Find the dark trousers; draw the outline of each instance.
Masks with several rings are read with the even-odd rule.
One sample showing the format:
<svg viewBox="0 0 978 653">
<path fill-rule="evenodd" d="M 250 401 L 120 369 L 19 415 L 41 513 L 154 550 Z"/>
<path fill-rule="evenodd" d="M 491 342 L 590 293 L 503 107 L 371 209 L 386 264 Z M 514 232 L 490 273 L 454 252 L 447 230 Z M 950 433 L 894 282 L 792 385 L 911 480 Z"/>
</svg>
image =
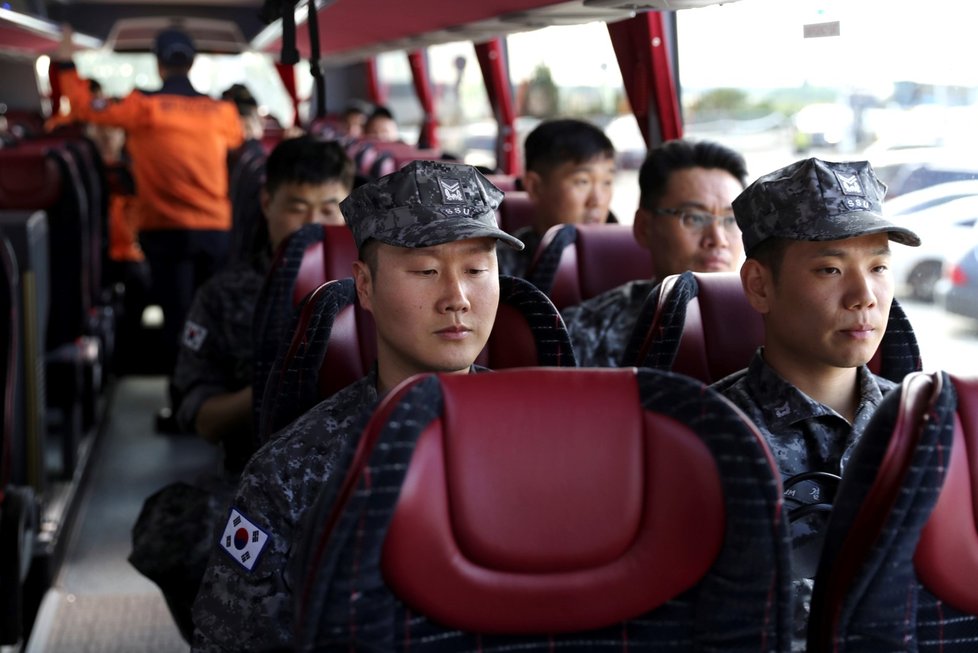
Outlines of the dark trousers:
<svg viewBox="0 0 978 653">
<path fill-rule="evenodd" d="M 160 306 L 164 314 L 162 352 L 165 367 L 171 374 L 176 361 L 180 335 L 196 289 L 222 266 L 227 256 L 229 244 L 229 232 L 208 230 L 149 230 L 140 233 L 140 243 L 150 269 L 151 279 L 150 299 Z"/>
</svg>

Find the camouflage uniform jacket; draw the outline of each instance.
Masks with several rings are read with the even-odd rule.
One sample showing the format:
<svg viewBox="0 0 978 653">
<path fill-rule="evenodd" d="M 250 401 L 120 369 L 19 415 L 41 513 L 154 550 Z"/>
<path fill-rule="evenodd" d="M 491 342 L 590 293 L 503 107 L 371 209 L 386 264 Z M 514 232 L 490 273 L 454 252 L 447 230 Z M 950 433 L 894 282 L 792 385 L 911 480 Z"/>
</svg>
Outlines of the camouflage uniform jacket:
<svg viewBox="0 0 978 653">
<path fill-rule="evenodd" d="M 585 301 L 578 305 L 565 308 L 562 313 L 579 366 L 584 367 L 618 367 L 622 365 L 621 358 L 624 354 L 644 303 L 656 285 L 655 280 L 639 280 L 629 282 Z"/>
<path fill-rule="evenodd" d="M 177 410 L 178 423 L 186 430 L 192 431 L 200 406 L 210 397 L 240 390 L 252 383 L 252 361 L 253 355 L 252 322 L 256 306 L 265 277 L 266 263 L 264 259 L 259 263 L 239 263 L 217 273 L 200 287 L 196 293 L 183 330 L 178 357 L 173 376 L 173 384 L 180 398 Z"/>
<path fill-rule="evenodd" d="M 497 247 L 497 257 L 499 274 L 504 275 L 526 278 L 532 261 L 542 239 L 529 225 L 516 231 L 513 235 L 524 243 L 525 249 L 517 251 L 501 242 Z"/>
<path fill-rule="evenodd" d="M 287 563 L 303 517 L 315 500 L 320 488 L 330 474 L 345 441 L 362 429 L 378 400 L 375 370 L 368 375 L 321 402 L 284 429 L 257 452 L 246 467 L 231 506 L 225 533 L 236 534 L 242 524 L 253 533 L 260 533 L 257 547 L 233 537 L 230 542 L 223 536 L 213 548 L 205 577 L 193 609 L 195 630 L 193 651 L 215 651 L 288 649 L 293 639 L 293 609 L 292 584 L 286 576 Z M 239 557 L 247 554 L 249 559 L 242 562 Z M 236 518 L 245 520 L 233 525 Z"/>
<path fill-rule="evenodd" d="M 832 409 L 812 399 L 786 381 L 763 361 L 763 348 L 759 348 L 748 367 L 714 383 L 711 387 L 719 391 L 746 413 L 766 439 L 784 480 L 808 471 L 821 471 L 841 475 L 855 445 L 885 393 L 895 387 L 895 383 L 871 373 L 866 365 L 857 369 L 860 398 L 855 418 L 852 424 Z M 806 632 L 813 582 L 811 577 L 796 567 L 793 573 L 796 630 L 792 650 L 805 651 Z M 818 529 L 824 525 L 825 512 L 791 524 L 792 548 L 797 552 L 808 542 L 817 539 Z"/>
</svg>

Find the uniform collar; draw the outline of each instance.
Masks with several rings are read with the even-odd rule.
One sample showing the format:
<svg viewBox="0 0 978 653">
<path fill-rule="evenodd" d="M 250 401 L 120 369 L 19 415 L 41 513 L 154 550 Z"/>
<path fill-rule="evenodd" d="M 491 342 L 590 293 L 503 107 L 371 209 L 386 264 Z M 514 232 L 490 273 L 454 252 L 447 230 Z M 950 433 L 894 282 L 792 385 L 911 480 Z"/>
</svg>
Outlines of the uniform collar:
<svg viewBox="0 0 978 653">
<path fill-rule="evenodd" d="M 760 409 L 772 431 L 790 426 L 798 422 L 817 417 L 830 415 L 845 420 L 841 415 L 831 408 L 815 400 L 784 379 L 763 360 L 763 346 L 756 351 L 748 369 L 747 382 L 752 394 L 758 397 L 764 397 L 765 401 L 760 402 Z M 873 375 L 864 364 L 858 368 L 857 373 L 860 395 L 860 401 L 857 410 L 857 416 L 866 405 L 877 405 L 882 398 L 882 394 Z"/>
</svg>

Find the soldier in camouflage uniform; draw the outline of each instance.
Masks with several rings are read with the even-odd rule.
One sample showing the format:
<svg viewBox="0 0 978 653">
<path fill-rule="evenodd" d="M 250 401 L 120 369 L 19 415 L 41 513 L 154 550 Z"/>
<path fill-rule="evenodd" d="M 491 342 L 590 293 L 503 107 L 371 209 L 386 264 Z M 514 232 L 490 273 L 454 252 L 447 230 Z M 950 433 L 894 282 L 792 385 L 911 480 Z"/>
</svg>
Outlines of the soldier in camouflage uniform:
<svg viewBox="0 0 978 653">
<path fill-rule="evenodd" d="M 616 221 L 610 210 L 615 172 L 615 147 L 601 129 L 587 122 L 573 119 L 544 121 L 527 135 L 524 146 L 525 173 L 522 179 L 522 184 L 534 206 L 533 222 L 513 234 L 527 245 L 519 251 L 507 247 L 501 248 L 497 252 L 500 272 L 509 276 L 526 277 L 532 259 L 546 231 L 556 224 L 598 224 Z"/>
<path fill-rule="evenodd" d="M 732 215 L 731 201 L 745 188 L 747 176 L 746 163 L 741 155 L 716 143 L 677 140 L 667 142 L 649 152 L 639 174 L 640 203 L 634 217 L 633 230 L 636 241 L 652 253 L 653 279 L 629 282 L 563 311 L 563 316 L 580 366 L 615 367 L 627 362 L 621 360 L 645 301 L 658 282 L 667 276 L 690 270 L 701 272 L 736 270 L 742 259 L 740 234 Z"/>
<path fill-rule="evenodd" d="M 499 280 L 496 262 L 496 240 L 520 249 L 523 243 L 498 229 L 494 215 L 503 194 L 471 166 L 421 160 L 354 191 L 341 207 L 361 254 L 353 269 L 359 303 L 372 313 L 377 329 L 378 361 L 370 375 L 331 396 L 280 432 L 258 451 L 244 471 L 224 529 L 214 550 L 194 610 L 194 651 L 289 649 L 292 641 L 294 583 L 287 570 L 294 543 L 299 539 L 303 517 L 333 470 L 342 447 L 358 435 L 380 397 L 412 374 L 434 371 L 468 373 L 487 340 L 494 321 L 499 297 Z"/>
<path fill-rule="evenodd" d="M 886 189 L 867 162 L 831 163 L 812 158 L 788 166 L 758 179 L 732 203 L 748 257 L 740 272 L 750 304 L 764 316 L 765 339 L 748 368 L 719 381 L 713 386 L 744 410 L 764 434 L 781 471 L 791 523 L 796 610 L 796 632 L 793 650 L 804 650 L 812 583 L 821 549 L 820 533 L 828 511 L 808 511 L 809 504 L 831 505 L 835 482 L 814 478 L 796 484 L 794 478 L 806 472 L 823 472 L 840 477 L 854 445 L 884 394 L 895 384 L 870 372 L 866 365 L 877 349 L 886 328 L 893 295 L 893 281 L 889 271 L 889 241 L 915 246 L 921 242 L 914 233 L 883 220 L 881 203 Z"/>
<path fill-rule="evenodd" d="M 191 609 L 210 550 L 209 546 L 200 547 L 221 525 L 240 472 L 254 451 L 251 400 L 252 368 L 252 320 L 273 250 L 304 224 L 312 222 L 343 224 L 338 204 L 351 192 L 354 166 L 339 144 L 302 137 L 282 141 L 268 157 L 265 183 L 260 194 L 267 236 L 258 238 L 251 259 L 233 265 L 212 277 L 197 291 L 186 322 L 172 382 L 179 402 L 176 415 L 181 427 L 224 447 L 226 477 L 199 479 L 194 488 L 181 483 L 168 486 L 148 500 L 134 532 L 133 564 L 161 585 L 178 625 L 188 641 L 192 637 Z"/>
</svg>

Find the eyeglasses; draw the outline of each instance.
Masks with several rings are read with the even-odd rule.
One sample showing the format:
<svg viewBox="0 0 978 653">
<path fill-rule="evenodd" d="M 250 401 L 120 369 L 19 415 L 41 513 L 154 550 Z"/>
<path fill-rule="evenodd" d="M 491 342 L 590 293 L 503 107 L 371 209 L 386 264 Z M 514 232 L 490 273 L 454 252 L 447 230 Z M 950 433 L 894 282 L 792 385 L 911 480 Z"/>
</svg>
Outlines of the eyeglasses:
<svg viewBox="0 0 978 653">
<path fill-rule="evenodd" d="M 680 222 L 683 227 L 690 231 L 699 232 L 703 231 L 717 222 L 721 228 L 730 233 L 737 233 L 739 230 L 735 216 L 717 216 L 707 213 L 694 212 L 682 209 L 675 209 L 661 208 L 652 210 L 654 214 L 672 216 L 678 217 Z"/>
</svg>

